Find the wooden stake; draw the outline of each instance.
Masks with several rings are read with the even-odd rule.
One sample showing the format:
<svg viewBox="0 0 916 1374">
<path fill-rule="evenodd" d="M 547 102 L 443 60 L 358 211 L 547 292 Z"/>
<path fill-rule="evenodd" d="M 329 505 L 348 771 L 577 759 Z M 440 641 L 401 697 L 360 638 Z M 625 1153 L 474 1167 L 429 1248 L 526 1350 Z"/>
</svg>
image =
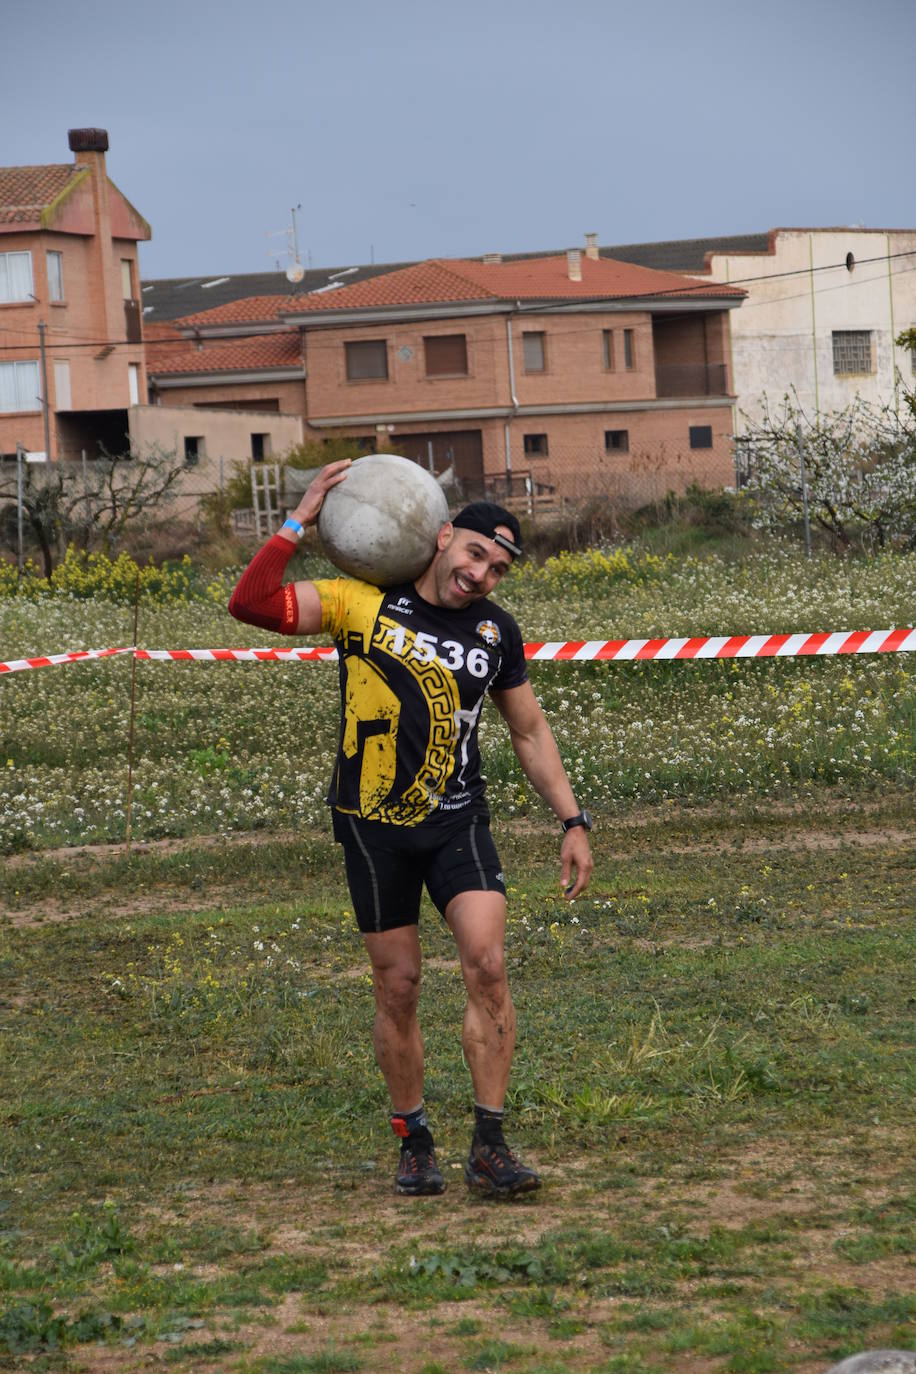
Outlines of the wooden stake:
<svg viewBox="0 0 916 1374">
<path fill-rule="evenodd" d="M 131 689 L 131 699 L 129 729 L 128 772 L 126 808 L 126 853 L 130 854 L 131 840 L 132 793 L 132 781 L 134 746 L 136 666 L 136 651 L 132 656 Z M 138 569 L 135 585 L 133 637 L 132 644 L 134 651 L 137 649 L 140 578 L 140 574 Z"/>
</svg>

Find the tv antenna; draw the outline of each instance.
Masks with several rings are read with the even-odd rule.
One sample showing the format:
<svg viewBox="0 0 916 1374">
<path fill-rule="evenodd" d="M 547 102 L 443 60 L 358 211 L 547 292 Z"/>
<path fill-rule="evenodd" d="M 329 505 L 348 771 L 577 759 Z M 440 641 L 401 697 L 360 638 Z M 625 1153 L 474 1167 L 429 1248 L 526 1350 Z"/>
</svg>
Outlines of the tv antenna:
<svg viewBox="0 0 916 1374">
<path fill-rule="evenodd" d="M 285 274 L 288 280 L 294 284 L 303 281 L 305 270 L 300 259 L 296 219 L 296 212 L 302 208 L 300 203 L 290 210 L 291 222 L 285 229 L 278 231 L 268 231 L 266 237 L 271 238 L 285 238 L 288 263 Z M 275 258 L 277 270 L 280 270 L 280 260 L 275 248 L 269 248 L 267 256 Z"/>
</svg>

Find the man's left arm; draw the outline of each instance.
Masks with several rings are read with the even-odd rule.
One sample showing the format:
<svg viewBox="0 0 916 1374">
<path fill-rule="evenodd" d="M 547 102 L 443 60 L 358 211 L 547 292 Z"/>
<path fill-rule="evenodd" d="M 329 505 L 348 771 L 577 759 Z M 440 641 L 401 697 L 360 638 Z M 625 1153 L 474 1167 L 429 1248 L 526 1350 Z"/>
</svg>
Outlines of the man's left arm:
<svg viewBox="0 0 916 1374">
<path fill-rule="evenodd" d="M 508 724 L 512 745 L 524 772 L 538 793 L 562 823 L 580 810 L 570 784 L 551 729 L 528 681 L 519 686 L 491 693 L 492 700 Z M 561 849 L 561 880 L 565 896 L 572 901 L 587 885 L 594 865 L 587 832 L 584 826 L 575 826 L 564 834 Z"/>
</svg>

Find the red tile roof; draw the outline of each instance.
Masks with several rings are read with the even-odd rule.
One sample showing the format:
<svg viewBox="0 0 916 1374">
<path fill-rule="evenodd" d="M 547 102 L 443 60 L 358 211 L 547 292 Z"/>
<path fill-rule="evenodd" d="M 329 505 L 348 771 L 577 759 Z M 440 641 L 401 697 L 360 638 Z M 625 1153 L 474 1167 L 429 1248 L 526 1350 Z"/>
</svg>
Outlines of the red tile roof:
<svg viewBox="0 0 916 1374">
<path fill-rule="evenodd" d="M 740 299 L 745 293 L 738 288 L 698 282 L 686 276 L 607 259 L 591 259 L 581 256 L 581 281 L 570 280 L 566 255 L 495 264 L 461 260 L 432 260 L 335 290 L 309 294 L 281 304 L 281 312 L 286 318 L 319 311 L 368 309 L 388 306 L 488 300 L 534 300 L 553 301 L 677 297 L 732 296 Z"/>
<path fill-rule="evenodd" d="M 581 255 L 582 281 L 570 281 L 566 255 L 499 263 L 487 263 L 465 260 L 430 260 L 348 285 L 290 296 L 256 296 L 241 299 L 174 321 L 179 327 L 192 326 L 202 329 L 217 325 L 266 323 L 316 312 L 380 308 L 390 306 L 512 300 L 587 300 L 643 298 L 649 296 L 703 297 L 708 296 L 741 298 L 745 293 L 736 287 L 702 283 L 677 273 L 648 268 L 611 259 L 589 259 Z"/>
<path fill-rule="evenodd" d="M 256 371 L 280 368 L 303 367 L 299 331 L 292 330 L 279 333 L 243 338 L 188 340 L 164 323 L 144 327 L 147 367 L 150 374 L 156 377 L 246 371 Z"/>
<path fill-rule="evenodd" d="M 85 167 L 69 164 L 53 164 L 51 165 L 0 168 L 0 223 L 38 224 L 43 210 L 53 203 L 68 187 L 75 177 L 85 173 Z"/>
<path fill-rule="evenodd" d="M 187 326 L 198 326 L 202 328 L 212 325 L 236 323 L 276 323 L 280 317 L 281 310 L 287 311 L 296 306 L 301 298 L 282 295 L 268 296 L 253 296 L 229 302 L 211 309 L 178 318 L 173 322 L 180 328 Z"/>
<path fill-rule="evenodd" d="M 740 297 L 744 294 L 739 288 L 710 287 L 678 273 L 658 270 L 611 259 L 589 259 L 582 253 L 580 260 L 582 281 L 570 281 L 566 255 L 498 264 L 473 262 L 462 264 L 462 269 L 471 279 L 488 284 L 495 293 L 514 299 L 563 299 L 600 298 L 617 299 L 648 296 L 729 294 Z"/>
</svg>

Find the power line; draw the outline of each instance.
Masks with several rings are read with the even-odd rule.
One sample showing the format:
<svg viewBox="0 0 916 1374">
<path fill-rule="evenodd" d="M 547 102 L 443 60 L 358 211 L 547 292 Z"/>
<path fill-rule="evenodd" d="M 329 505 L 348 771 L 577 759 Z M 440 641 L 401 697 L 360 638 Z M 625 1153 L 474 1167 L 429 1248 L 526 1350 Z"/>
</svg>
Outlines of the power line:
<svg viewBox="0 0 916 1374">
<path fill-rule="evenodd" d="M 571 312 L 586 305 L 616 304 L 623 300 L 644 301 L 663 301 L 682 296 L 702 301 L 714 296 L 715 287 L 724 286 L 729 288 L 760 282 L 778 281 L 831 271 L 849 270 L 844 262 L 796 269 L 784 272 L 745 277 L 725 283 L 692 283 L 683 287 L 637 297 L 584 297 L 573 300 L 546 300 L 518 305 L 513 314 Z M 46 348 L 58 350 L 141 348 L 145 350 L 156 348 L 179 348 L 217 351 L 221 347 L 237 346 L 254 338 L 269 338 L 270 334 L 248 333 L 230 336 L 208 336 L 169 338 L 148 338 L 139 343 L 131 340 L 93 339 L 75 332 L 68 341 L 46 342 Z M 888 262 L 916 256 L 916 249 L 857 260 L 855 267 Z M 0 352 L 34 352 L 39 346 L 37 339 L 30 344 L 0 344 Z M 756 308 L 783 303 L 801 297 L 782 297 L 771 301 L 752 300 L 743 303 L 741 308 Z M 551 338 L 590 332 L 595 326 L 591 325 L 568 330 L 551 330 Z M 339 343 L 321 344 L 314 337 L 309 339 L 308 350 L 338 349 Z M 28 336 L 28 332 L 0 325 L 0 333 Z M 876 277 L 843 284 L 852 287 L 873 283 Z M 820 295 L 840 287 L 823 287 L 815 292 Z M 289 326 L 288 332 L 293 333 L 302 326 Z M 242 325 L 244 321 L 227 321 L 224 323 Z M 906 273 L 916 271 L 915 267 L 904 269 Z"/>
</svg>

